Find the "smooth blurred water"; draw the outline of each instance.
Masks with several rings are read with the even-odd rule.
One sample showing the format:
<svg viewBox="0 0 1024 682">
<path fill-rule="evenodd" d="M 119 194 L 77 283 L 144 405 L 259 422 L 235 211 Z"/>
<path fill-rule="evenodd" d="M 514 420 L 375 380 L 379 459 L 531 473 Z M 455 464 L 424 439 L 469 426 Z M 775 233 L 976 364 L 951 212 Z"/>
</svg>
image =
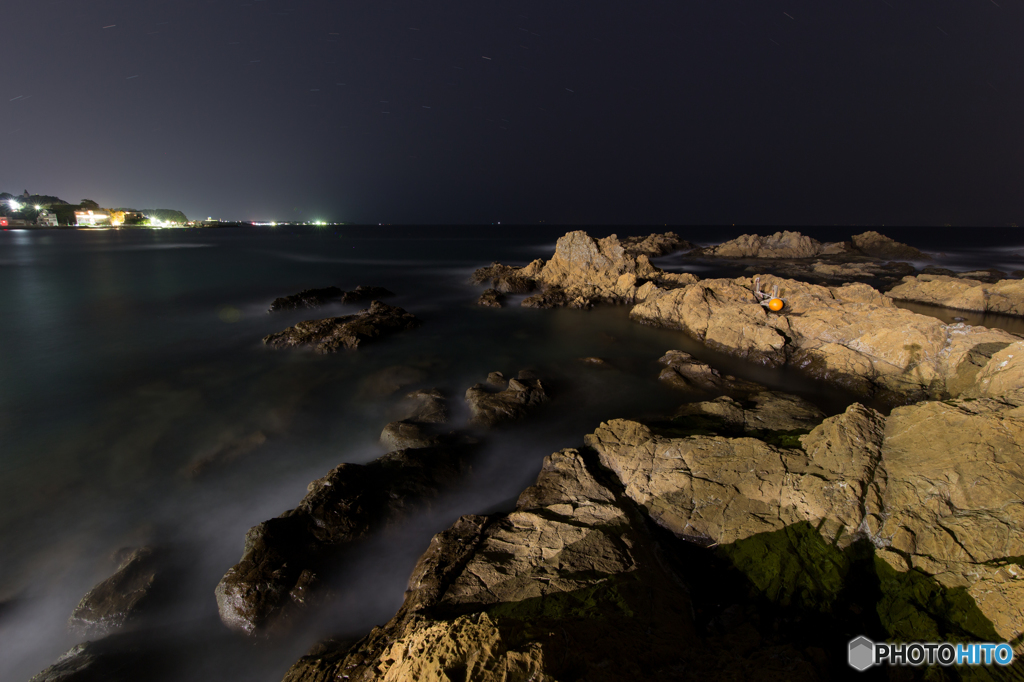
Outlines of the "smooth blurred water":
<svg viewBox="0 0 1024 682">
<path fill-rule="evenodd" d="M 81 639 L 66 632 L 66 619 L 87 590 L 115 570 L 110 556 L 120 547 L 152 544 L 166 549 L 176 570 L 167 577 L 173 596 L 139 636 L 160 663 L 146 677 L 164 680 L 276 680 L 311 643 L 330 633 L 361 635 L 396 611 L 412 566 L 432 535 L 461 515 L 506 506 L 535 476 L 545 454 L 575 445 L 603 419 L 668 413 L 685 398 L 657 383 L 657 358 L 671 347 L 686 350 L 729 372 L 809 397 L 834 414 L 851 398 L 790 372 L 759 368 L 708 351 L 679 333 L 629 323 L 624 307 L 588 311 L 479 308 L 469 274 L 492 260 L 518 264 L 549 255 L 562 229 L 280 227 L 214 230 L 0 231 L 0 680 L 28 679 Z M 365 547 L 345 566 L 340 600 L 287 638 L 251 641 L 226 630 L 218 619 L 212 590 L 226 569 L 239 559 L 246 529 L 299 503 L 308 483 L 342 462 L 367 462 L 383 453 L 376 441 L 404 392 L 418 387 L 439 387 L 453 400 L 455 429 L 465 421 L 460 395 L 492 371 L 514 372 L 527 366 L 538 370 L 552 390 L 553 401 L 524 423 L 483 436 L 486 445 L 465 485 L 415 519 Z M 303 319 L 355 312 L 359 305 L 267 314 L 271 299 L 310 287 L 335 285 L 348 290 L 359 284 L 385 286 L 398 294 L 388 301 L 420 316 L 423 327 L 352 352 L 328 356 L 267 350 L 259 339 Z M 986 254 L 945 256 L 944 262 L 972 270 L 978 261 L 1018 263 L 1017 247 L 1001 242 Z M 923 248 L 951 250 L 940 234 L 899 235 L 889 235 Z M 691 230 L 684 238 L 719 242 L 740 232 Z M 385 388 L 396 371 L 414 380 L 393 394 Z M 613 367 L 601 370 L 578 361 L 584 356 L 603 356 Z M 650 231 L 601 228 L 592 235 Z M 213 459 L 195 475 L 196 464 Z"/>
</svg>

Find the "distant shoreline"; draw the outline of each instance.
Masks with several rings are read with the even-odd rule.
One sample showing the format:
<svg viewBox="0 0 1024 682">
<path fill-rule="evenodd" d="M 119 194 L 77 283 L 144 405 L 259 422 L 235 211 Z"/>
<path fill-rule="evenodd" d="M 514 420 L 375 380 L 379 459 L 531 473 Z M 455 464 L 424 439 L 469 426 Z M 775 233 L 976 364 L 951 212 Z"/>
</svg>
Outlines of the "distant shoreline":
<svg viewBox="0 0 1024 682">
<path fill-rule="evenodd" d="M 125 230 L 135 231 L 144 230 L 187 229 L 208 229 L 254 227 L 251 223 L 233 222 L 213 225 L 195 225 L 191 226 L 185 225 L 159 226 L 54 226 L 28 225 L 12 225 L 1 228 L 5 230 L 58 230 L 65 231 L 69 230 L 90 231 Z"/>
</svg>

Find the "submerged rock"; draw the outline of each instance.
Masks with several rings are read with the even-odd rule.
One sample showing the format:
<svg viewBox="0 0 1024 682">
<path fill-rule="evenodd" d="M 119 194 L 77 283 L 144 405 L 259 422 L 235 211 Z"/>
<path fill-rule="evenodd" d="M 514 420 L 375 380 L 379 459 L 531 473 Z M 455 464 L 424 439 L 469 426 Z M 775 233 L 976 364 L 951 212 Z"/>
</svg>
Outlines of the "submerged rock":
<svg viewBox="0 0 1024 682">
<path fill-rule="evenodd" d="M 319 354 L 332 353 L 344 348 L 353 350 L 365 342 L 417 327 L 422 323 L 413 315 L 400 308 L 373 301 L 369 308 L 353 315 L 315 320 L 307 320 L 285 330 L 264 337 L 264 343 L 273 348 L 287 348 L 303 346 L 310 346 Z"/>
<path fill-rule="evenodd" d="M 808 432 L 822 422 L 826 416 L 818 407 L 797 396 L 771 391 L 760 391 L 741 402 L 725 395 L 710 401 L 684 404 L 676 410 L 674 417 L 703 417 L 712 419 L 711 423 L 699 422 L 693 426 L 699 429 L 705 427 L 723 435 L 729 431 L 745 432 L 763 438 L 765 433 L 788 432 L 794 436 L 790 441 L 795 445 L 795 434 Z M 685 427 L 690 420 L 683 419 L 680 426 Z"/>
<path fill-rule="evenodd" d="M 915 277 L 905 277 L 901 283 L 886 293 L 895 300 L 906 300 L 958 309 L 1014 315 L 1024 315 L 1024 280 L 1016 279 L 1003 279 L 991 285 L 979 280 L 931 274 L 922 274 Z"/>
<path fill-rule="evenodd" d="M 69 619 L 68 625 L 72 631 L 84 634 L 106 634 L 121 628 L 138 615 L 152 595 L 158 574 L 156 558 L 152 549 L 145 547 L 123 551 L 123 557 L 115 573 L 92 588 L 77 605 Z"/>
<path fill-rule="evenodd" d="M 76 645 L 62 655 L 50 666 L 31 678 L 29 682 L 133 682 L 140 679 L 146 679 L 145 673 L 140 675 L 140 670 L 150 670 L 152 665 L 147 666 L 146 653 L 136 642 L 128 640 L 120 635 L 114 635 L 95 641 L 87 641 Z"/>
<path fill-rule="evenodd" d="M 428 377 L 428 373 L 422 367 L 406 365 L 393 365 L 371 373 L 364 378 L 360 383 L 358 391 L 358 396 L 365 399 L 376 400 L 392 395 L 405 387 L 422 382 Z"/>
<path fill-rule="evenodd" d="M 404 413 L 403 420 L 423 424 L 438 424 L 447 423 L 449 416 L 447 401 L 438 389 L 422 389 L 408 393 L 402 402 Z"/>
<path fill-rule="evenodd" d="M 358 285 L 354 290 L 344 292 L 340 298 L 341 303 L 349 304 L 365 302 L 387 297 L 394 296 L 393 292 L 383 287 Z"/>
<path fill-rule="evenodd" d="M 659 374 L 659 381 L 678 389 L 698 393 L 721 393 L 744 394 L 765 390 L 763 386 L 728 375 L 723 375 L 712 367 L 689 354 L 678 350 L 670 350 L 658 361 L 667 367 Z"/>
<path fill-rule="evenodd" d="M 777 285 L 786 303 L 782 312 L 772 314 L 754 300 L 751 278 L 705 280 L 677 290 L 659 292 L 633 308 L 629 316 L 636 321 L 681 330 L 716 349 L 770 366 L 794 365 L 815 376 L 864 393 L 882 391 L 900 396 L 945 397 L 964 391 L 963 372 L 977 372 L 977 352 L 991 353 L 1019 340 L 1006 331 L 946 323 L 896 307 L 891 299 L 863 283 L 826 287 L 770 277 L 762 277 L 762 287 Z"/>
<path fill-rule="evenodd" d="M 367 301 L 395 295 L 385 288 L 372 286 L 366 287 L 359 285 L 352 291 L 343 291 L 335 286 L 317 289 L 308 289 L 292 295 L 275 299 L 269 308 L 269 312 L 302 308 L 312 308 L 319 307 L 333 301 L 349 304 Z"/>
<path fill-rule="evenodd" d="M 380 437 L 380 443 L 390 451 L 431 447 L 440 445 L 442 441 L 439 435 L 431 431 L 430 427 L 447 421 L 447 404 L 440 392 L 435 389 L 428 391 L 417 391 L 408 395 L 406 401 L 407 416 L 403 419 L 389 423 L 384 428 Z"/>
<path fill-rule="evenodd" d="M 213 467 L 230 463 L 253 452 L 263 446 L 268 440 L 267 434 L 262 430 L 258 430 L 245 434 L 226 438 L 220 443 L 195 459 L 188 465 L 186 471 L 188 476 L 197 477 L 203 474 Z"/>
<path fill-rule="evenodd" d="M 477 384 L 466 391 L 465 398 L 470 410 L 470 424 L 490 428 L 504 422 L 513 421 L 523 418 L 531 408 L 548 400 L 548 395 L 542 383 L 531 372 L 524 370 L 519 373 L 518 377 L 504 382 L 504 378 L 498 375 L 499 385 L 504 389 L 496 392 L 491 391 L 483 384 Z M 494 386 L 496 382 L 492 382 L 490 376 L 488 383 Z"/>
<path fill-rule="evenodd" d="M 316 289 L 307 289 L 293 295 L 276 298 L 271 304 L 268 312 L 304 308 L 315 308 L 340 298 L 344 292 L 336 286 Z"/>
</svg>

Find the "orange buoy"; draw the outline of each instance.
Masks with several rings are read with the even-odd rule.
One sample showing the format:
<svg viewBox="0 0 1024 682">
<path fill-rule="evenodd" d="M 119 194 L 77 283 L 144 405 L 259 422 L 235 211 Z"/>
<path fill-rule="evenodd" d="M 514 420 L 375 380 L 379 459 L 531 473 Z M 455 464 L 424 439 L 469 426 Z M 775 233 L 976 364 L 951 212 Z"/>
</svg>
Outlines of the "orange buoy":
<svg viewBox="0 0 1024 682">
<path fill-rule="evenodd" d="M 768 303 L 768 308 L 775 312 L 781 311 L 784 306 L 783 300 L 779 298 L 771 298 Z"/>
</svg>

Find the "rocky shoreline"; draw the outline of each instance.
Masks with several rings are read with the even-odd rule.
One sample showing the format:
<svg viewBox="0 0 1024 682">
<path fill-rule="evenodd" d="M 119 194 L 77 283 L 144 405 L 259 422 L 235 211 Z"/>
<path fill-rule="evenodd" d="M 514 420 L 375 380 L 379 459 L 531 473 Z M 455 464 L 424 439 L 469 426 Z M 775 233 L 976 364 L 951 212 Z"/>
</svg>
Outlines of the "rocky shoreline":
<svg viewBox="0 0 1024 682">
<path fill-rule="evenodd" d="M 1024 315 L 1024 285 L 1006 277 L 993 282 L 917 271 L 928 255 L 871 231 L 831 245 L 791 232 L 745 237 L 701 250 L 672 233 L 638 238 L 594 238 L 578 230 L 559 238 L 553 257 L 520 268 L 496 263 L 476 271 L 471 282 L 486 287 L 478 304 L 500 309 L 512 295 L 534 308 L 628 305 L 633 322 L 677 330 L 713 349 L 762 365 L 790 367 L 869 399 L 831 417 L 807 400 L 727 375 L 679 350 L 664 353 L 659 381 L 680 391 L 680 408 L 658 420 L 604 420 L 577 445 L 546 456 L 539 476 L 509 511 L 462 517 L 434 538 L 413 571 L 401 610 L 357 641 L 338 637 L 319 643 L 287 671 L 285 682 L 344 680 L 824 680 L 847 676 L 845 642 L 859 634 L 898 641 L 1007 641 L 1024 656 L 1024 339 L 1003 330 L 947 323 L 897 307 L 894 299 Z M 390 452 L 365 465 L 342 464 L 311 484 L 299 506 L 248 531 L 241 560 L 226 572 L 214 595 L 224 625 L 250 636 L 274 636 L 300 621 L 311 608 L 329 608 L 340 588 L 331 578 L 353 547 L 430 504 L 466 477 L 481 440 L 544 407 L 550 388 L 528 369 L 511 378 L 497 371 L 465 391 L 466 425 L 451 429 L 451 405 L 438 388 L 409 393 L 404 416 L 384 426 L 380 442 Z M 417 317 L 374 299 L 357 315 L 306 321 L 263 339 L 268 346 L 331 353 L 419 326 Z M 128 554 L 117 572 L 85 596 L 72 621 L 97 633 L 125 630 L 154 579 L 150 549 Z M 90 680 L 133 655 L 110 645 L 112 637 L 78 646 L 32 682 Z M 665 272 L 650 261 L 677 250 L 693 258 L 765 263 L 749 277 L 700 279 L 691 273 Z M 903 679 L 1020 679 L 1020 662 L 1009 670 L 905 668 Z M 275 301 L 272 310 L 321 305 L 344 295 L 333 290 L 311 290 Z M 757 287 L 777 291 L 785 306 L 769 311 L 756 296 Z M 881 291 L 863 280 L 888 282 Z"/>
</svg>

